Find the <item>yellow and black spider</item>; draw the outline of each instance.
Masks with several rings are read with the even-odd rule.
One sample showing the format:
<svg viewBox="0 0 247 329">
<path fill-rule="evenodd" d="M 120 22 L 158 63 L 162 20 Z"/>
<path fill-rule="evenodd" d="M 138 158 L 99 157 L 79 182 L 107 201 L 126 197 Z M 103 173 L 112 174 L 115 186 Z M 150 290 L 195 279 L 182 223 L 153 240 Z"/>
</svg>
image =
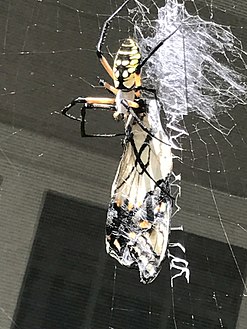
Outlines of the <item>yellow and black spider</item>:
<svg viewBox="0 0 247 329">
<path fill-rule="evenodd" d="M 112 98 L 98 97 L 82 97 L 80 96 L 72 100 L 73 101 L 62 109 L 61 113 L 71 119 L 81 121 L 81 133 L 82 137 L 86 137 L 84 121 L 86 108 L 92 108 L 111 109 L 115 111 L 113 115 L 115 119 L 117 119 L 130 111 L 140 125 L 141 123 L 136 113 L 145 112 L 146 110 L 144 101 L 140 98 L 141 94 L 141 90 L 149 91 L 155 94 L 155 90 L 144 88 L 141 84 L 141 68 L 147 61 L 163 44 L 163 43 L 175 33 L 177 29 L 171 34 L 160 42 L 149 54 L 146 58 L 142 60 L 140 50 L 136 41 L 131 38 L 125 39 L 121 45 L 114 60 L 113 69 L 102 52 L 102 47 L 103 45 L 112 20 L 130 0 L 126 0 L 105 22 L 97 45 L 97 55 L 102 65 L 114 82 L 114 86 L 104 81 L 100 80 L 100 84 L 113 94 L 116 96 Z M 81 110 L 81 118 L 78 118 L 68 113 L 69 109 L 78 103 L 84 104 Z M 95 135 L 98 136 L 115 136 L 113 135 Z"/>
</svg>

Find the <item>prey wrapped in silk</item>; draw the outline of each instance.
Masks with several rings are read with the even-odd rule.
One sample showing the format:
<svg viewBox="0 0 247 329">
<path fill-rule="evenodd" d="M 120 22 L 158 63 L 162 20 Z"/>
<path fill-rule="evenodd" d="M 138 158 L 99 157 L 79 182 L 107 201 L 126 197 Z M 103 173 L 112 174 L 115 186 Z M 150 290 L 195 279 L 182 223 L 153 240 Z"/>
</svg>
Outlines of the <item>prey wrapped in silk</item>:
<svg viewBox="0 0 247 329">
<path fill-rule="evenodd" d="M 149 283 L 153 281 L 159 273 L 162 262 L 166 256 L 170 229 L 170 222 L 172 206 L 172 198 L 170 194 L 170 177 L 172 170 L 172 153 L 168 137 L 161 126 L 157 105 L 155 100 L 151 100 L 147 106 L 147 111 L 140 113 L 135 112 L 139 119 L 137 120 L 130 114 L 126 115 L 125 124 L 126 137 L 123 144 L 124 150 L 112 187 L 111 199 L 107 213 L 106 230 L 106 248 L 108 253 L 123 265 L 131 267 L 136 267 L 139 269 L 141 282 L 145 283 Z M 139 120 L 143 124 L 139 124 Z"/>
</svg>

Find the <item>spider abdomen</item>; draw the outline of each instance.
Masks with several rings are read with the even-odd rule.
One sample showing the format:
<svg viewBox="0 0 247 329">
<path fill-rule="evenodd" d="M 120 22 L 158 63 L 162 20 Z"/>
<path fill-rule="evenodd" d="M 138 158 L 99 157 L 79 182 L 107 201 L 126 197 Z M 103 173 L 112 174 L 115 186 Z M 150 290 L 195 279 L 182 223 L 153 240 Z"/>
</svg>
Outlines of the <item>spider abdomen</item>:
<svg viewBox="0 0 247 329">
<path fill-rule="evenodd" d="M 116 88 L 121 89 L 132 89 L 135 85 L 135 77 L 137 68 L 140 63 L 141 55 L 137 43 L 133 39 L 129 38 L 124 40 L 117 53 L 114 62 L 113 70 L 114 74 L 114 83 Z"/>
</svg>

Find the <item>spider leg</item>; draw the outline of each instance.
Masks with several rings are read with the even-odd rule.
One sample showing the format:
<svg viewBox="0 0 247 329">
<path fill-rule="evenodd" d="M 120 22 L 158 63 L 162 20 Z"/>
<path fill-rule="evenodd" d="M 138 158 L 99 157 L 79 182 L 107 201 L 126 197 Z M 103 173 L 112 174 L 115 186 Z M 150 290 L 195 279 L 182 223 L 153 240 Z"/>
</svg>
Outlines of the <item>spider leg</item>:
<svg viewBox="0 0 247 329">
<path fill-rule="evenodd" d="M 114 74 L 112 69 L 106 58 L 104 57 L 102 53 L 98 53 L 97 51 L 97 55 L 102 65 L 112 79 L 114 79 Z"/>
<path fill-rule="evenodd" d="M 86 112 L 86 109 L 89 107 L 85 104 L 81 109 L 81 128 L 80 126 L 81 136 L 82 138 L 87 137 L 111 137 L 122 136 L 126 135 L 122 133 L 104 134 L 87 134 L 85 128 L 86 119 L 85 121 Z M 113 110 L 113 106 L 109 104 L 90 104 L 90 108 L 94 109 L 99 108 L 105 110 Z"/>
<path fill-rule="evenodd" d="M 78 103 L 86 104 L 86 98 L 80 97 L 76 97 L 78 98 L 73 99 L 70 104 L 66 105 L 61 111 L 61 114 L 64 115 L 69 118 L 73 120 L 80 121 L 81 121 L 81 118 L 76 117 L 68 113 L 67 113 L 72 107 Z"/>
<path fill-rule="evenodd" d="M 102 46 L 103 46 L 111 23 L 114 18 L 121 10 L 130 0 L 126 0 L 110 17 L 106 20 L 103 26 L 99 40 L 97 46 L 97 50 L 96 52 L 99 59 L 102 65 L 105 69 L 112 79 L 114 79 L 114 74 L 112 68 L 105 57 L 103 55 L 102 50 Z"/>
<path fill-rule="evenodd" d="M 119 13 L 122 9 L 130 0 L 126 0 L 109 18 L 105 21 L 103 26 L 99 40 L 97 46 L 97 54 L 99 58 L 102 54 L 102 47 L 104 44 L 107 34 L 108 31 L 110 27 L 110 25 L 115 16 Z"/>
<path fill-rule="evenodd" d="M 94 109 L 107 110 L 114 111 L 116 110 L 115 103 L 115 98 L 108 98 L 88 97 L 84 98 L 82 97 L 78 97 L 74 99 L 73 99 L 71 103 L 64 107 L 61 111 L 61 113 L 70 119 L 75 120 L 81 122 L 81 137 L 110 137 L 121 136 L 125 134 L 86 134 L 85 127 L 85 123 L 86 109 L 91 108 L 89 109 Z M 77 104 L 82 104 L 81 112 L 81 116 L 80 117 L 76 117 L 68 112 L 72 107 Z"/>
<path fill-rule="evenodd" d="M 176 33 L 179 28 L 180 28 L 182 24 L 180 25 L 171 33 L 165 38 L 156 45 L 147 56 L 148 57 L 144 58 L 137 68 L 136 71 L 138 73 L 139 73 L 141 69 L 145 64 L 151 57 L 164 43 L 166 41 Z"/>
<path fill-rule="evenodd" d="M 73 99 L 70 104 L 66 105 L 61 111 L 61 113 L 72 120 L 81 121 L 81 118 L 76 117 L 68 113 L 69 110 L 74 106 L 79 103 L 84 105 L 84 107 L 99 107 L 104 109 L 105 108 L 109 109 L 114 107 L 115 102 L 115 98 L 106 98 L 88 97 L 84 98 L 82 97 L 78 97 L 74 99 Z"/>
<path fill-rule="evenodd" d="M 117 95 L 117 94 L 119 90 L 108 83 L 101 79 L 99 82 L 99 84 L 109 91 L 111 93 L 115 95 Z"/>
</svg>

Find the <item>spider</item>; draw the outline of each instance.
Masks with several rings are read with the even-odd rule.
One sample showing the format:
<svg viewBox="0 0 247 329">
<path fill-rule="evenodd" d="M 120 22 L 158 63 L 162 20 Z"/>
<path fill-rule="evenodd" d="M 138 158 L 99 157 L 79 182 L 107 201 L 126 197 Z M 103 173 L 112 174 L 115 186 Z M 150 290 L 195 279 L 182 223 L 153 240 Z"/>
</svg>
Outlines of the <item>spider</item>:
<svg viewBox="0 0 247 329">
<path fill-rule="evenodd" d="M 104 81 L 100 83 L 115 96 L 111 98 L 85 97 L 78 97 L 62 109 L 62 113 L 71 119 L 81 121 L 81 137 L 90 136 L 85 133 L 84 119 L 87 108 L 97 108 L 114 110 L 113 118 L 118 119 L 124 118 L 125 124 L 125 138 L 123 142 L 124 149 L 112 187 L 111 198 L 108 208 L 106 226 L 106 251 L 121 264 L 130 267 L 135 267 L 139 269 L 141 282 L 146 283 L 152 282 L 158 274 L 163 260 L 168 253 L 167 249 L 170 230 L 170 221 L 173 198 L 170 193 L 170 178 L 172 170 L 172 154 L 168 136 L 166 135 L 158 118 L 155 122 L 159 129 L 153 129 L 154 124 L 149 113 L 157 104 L 155 98 L 147 102 L 141 98 L 141 91 L 144 90 L 155 94 L 155 90 L 143 87 L 141 83 L 141 69 L 153 54 L 176 32 L 178 28 L 167 37 L 158 43 L 146 58 L 142 59 L 139 47 L 134 39 L 128 38 L 123 41 L 116 55 L 112 68 L 103 54 L 102 50 L 111 22 L 119 12 L 131 0 L 126 0 L 104 23 L 97 46 L 97 55 L 102 65 L 114 82 L 114 86 Z M 78 103 L 82 104 L 81 115 L 80 119 L 68 113 L 69 109 Z M 180 267 L 181 261 L 175 266 Z"/>
<path fill-rule="evenodd" d="M 74 98 L 71 103 L 64 107 L 61 112 L 64 115 L 73 120 L 81 121 L 81 136 L 83 137 L 90 136 L 85 133 L 85 108 L 94 108 L 109 109 L 115 112 L 113 115 L 115 119 L 121 119 L 125 113 L 130 111 L 140 125 L 141 123 L 136 114 L 146 112 L 146 108 L 144 100 L 140 98 L 141 94 L 141 90 L 143 90 L 156 94 L 155 90 L 143 87 L 141 83 L 141 69 L 152 55 L 163 45 L 165 41 L 173 35 L 178 29 L 176 29 L 167 37 L 159 42 L 148 55 L 147 57 L 142 60 L 140 51 L 137 42 L 132 38 L 128 38 L 124 40 L 118 51 L 114 60 L 113 69 L 103 54 L 102 49 L 111 23 L 114 18 L 131 0 L 126 0 L 105 22 L 98 42 L 96 54 L 100 62 L 106 71 L 113 80 L 114 86 L 100 79 L 100 85 L 102 86 L 115 96 L 114 98 L 92 97 L 80 97 Z M 81 111 L 81 118 L 78 118 L 68 113 L 69 110 L 78 103 L 83 104 Z M 111 137 L 116 135 L 104 135 L 96 134 L 95 136 Z M 144 129 L 146 128 L 142 125 Z"/>
</svg>

